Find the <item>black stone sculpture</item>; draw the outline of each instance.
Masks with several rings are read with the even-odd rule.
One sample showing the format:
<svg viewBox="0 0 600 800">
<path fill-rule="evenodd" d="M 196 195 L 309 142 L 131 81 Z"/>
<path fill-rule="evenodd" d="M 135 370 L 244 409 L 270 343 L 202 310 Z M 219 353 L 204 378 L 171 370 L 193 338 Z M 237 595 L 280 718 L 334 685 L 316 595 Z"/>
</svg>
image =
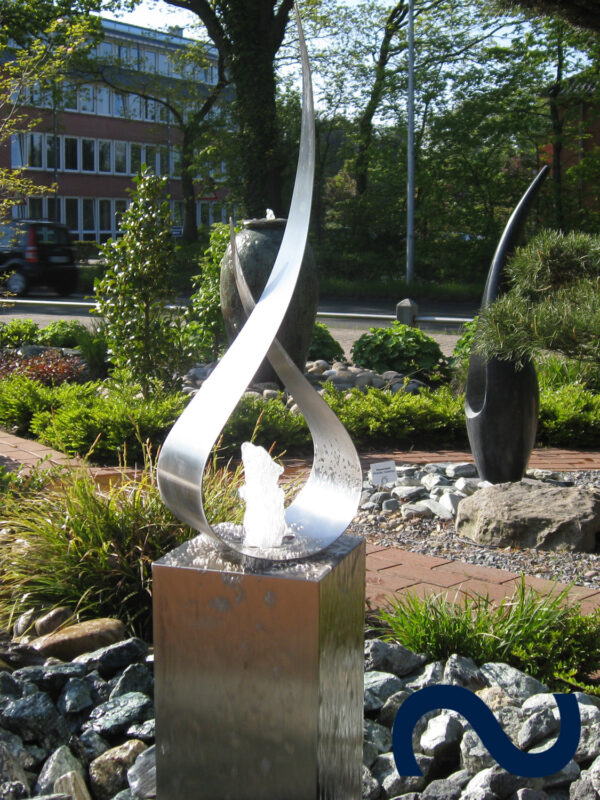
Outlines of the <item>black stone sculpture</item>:
<svg viewBox="0 0 600 800">
<path fill-rule="evenodd" d="M 534 364 L 530 361 L 518 369 L 513 360 L 486 359 L 472 351 L 467 376 L 465 407 L 467 432 L 472 453 L 482 479 L 495 483 L 519 481 L 524 475 L 535 440 L 538 416 L 539 396 L 537 377 Z M 530 208 L 550 169 L 546 165 L 535 178 L 510 217 L 496 250 L 488 275 L 481 305 L 482 311 L 506 289 L 505 267 L 508 258 L 514 251 Z"/>
<path fill-rule="evenodd" d="M 299 369 L 303 372 L 309 350 L 318 304 L 318 281 L 315 261 L 310 245 L 307 244 L 297 284 L 287 313 L 277 335 L 278 339 Z M 282 241 L 286 221 L 281 219 L 246 220 L 242 231 L 236 235 L 236 244 L 239 260 L 246 280 L 255 300 L 260 297 L 270 274 Z M 222 311 L 229 343 L 233 341 L 247 320 L 236 286 L 231 254 L 229 246 L 221 264 L 220 294 Z M 253 382 L 281 382 L 266 358 L 256 374 Z"/>
</svg>

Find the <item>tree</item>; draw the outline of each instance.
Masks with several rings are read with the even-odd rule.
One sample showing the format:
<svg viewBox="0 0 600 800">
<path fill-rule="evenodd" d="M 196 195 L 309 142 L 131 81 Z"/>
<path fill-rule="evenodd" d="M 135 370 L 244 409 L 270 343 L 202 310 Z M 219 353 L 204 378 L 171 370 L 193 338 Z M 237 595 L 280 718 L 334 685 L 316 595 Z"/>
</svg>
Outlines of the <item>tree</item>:
<svg viewBox="0 0 600 800">
<path fill-rule="evenodd" d="M 4 47 L 9 56 L 4 62 L 0 76 L 0 146 L 7 146 L 12 136 L 24 133 L 34 127 L 37 121 L 34 114 L 25 108 L 30 93 L 34 86 L 59 86 L 67 68 L 75 53 L 83 51 L 92 46 L 97 28 L 96 19 L 75 15 L 66 7 L 69 17 L 58 16 L 62 5 L 45 2 L 35 3 L 3 2 L 1 9 L 0 46 Z M 0 215 L 5 214 L 15 202 L 21 202 L 30 194 L 44 190 L 23 175 L 24 169 L 0 169 Z"/>
<path fill-rule="evenodd" d="M 495 4 L 501 8 L 508 11 L 521 10 L 535 14 L 550 16 L 562 17 L 572 24 L 600 32 L 600 7 L 597 0 L 495 0 Z"/>
<path fill-rule="evenodd" d="M 202 171 L 200 162 L 202 153 L 208 154 L 208 160 L 213 149 L 211 143 L 219 129 L 214 118 L 218 102 L 228 82 L 222 56 L 218 58 L 218 80 L 210 88 L 197 78 L 199 72 L 211 63 L 206 54 L 207 44 L 198 41 L 182 49 L 177 55 L 176 65 L 183 78 L 174 80 L 146 70 L 127 70 L 115 59 L 94 57 L 80 61 L 78 67 L 81 77 L 101 81 L 115 90 L 139 97 L 142 101 L 154 104 L 160 114 L 170 115 L 172 121 L 181 134 L 180 153 L 181 185 L 184 207 L 183 241 L 197 242 L 195 177 Z"/>
<path fill-rule="evenodd" d="M 242 145 L 241 155 L 244 205 L 247 215 L 263 217 L 267 207 L 281 215 L 285 210 L 282 205 L 282 171 L 285 165 L 281 155 L 281 138 L 277 120 L 276 96 L 275 57 L 282 43 L 294 0 L 165 0 L 171 5 L 191 11 L 199 17 L 225 66 L 235 88 L 235 113 Z"/>
</svg>

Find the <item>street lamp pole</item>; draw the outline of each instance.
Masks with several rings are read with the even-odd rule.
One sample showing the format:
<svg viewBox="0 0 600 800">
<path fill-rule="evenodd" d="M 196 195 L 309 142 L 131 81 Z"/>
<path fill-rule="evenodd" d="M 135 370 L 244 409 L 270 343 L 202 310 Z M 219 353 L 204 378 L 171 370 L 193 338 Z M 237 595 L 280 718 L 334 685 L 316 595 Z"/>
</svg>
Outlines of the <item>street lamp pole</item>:
<svg viewBox="0 0 600 800">
<path fill-rule="evenodd" d="M 414 279 L 414 205 L 415 183 L 414 144 L 414 0 L 408 0 L 408 87 L 407 110 L 408 121 L 407 132 L 407 214 L 406 223 L 407 229 L 406 238 L 406 284 L 411 284 Z"/>
</svg>

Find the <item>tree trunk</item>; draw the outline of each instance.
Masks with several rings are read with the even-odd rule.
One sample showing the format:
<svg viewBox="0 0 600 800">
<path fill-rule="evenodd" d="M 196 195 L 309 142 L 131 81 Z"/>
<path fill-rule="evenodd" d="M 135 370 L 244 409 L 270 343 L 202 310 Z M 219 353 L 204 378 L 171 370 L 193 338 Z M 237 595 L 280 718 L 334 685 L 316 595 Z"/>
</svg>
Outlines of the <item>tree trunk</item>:
<svg viewBox="0 0 600 800">
<path fill-rule="evenodd" d="M 196 199 L 193 178 L 193 155 L 194 147 L 188 132 L 184 127 L 181 156 L 181 186 L 184 208 L 184 214 L 182 238 L 185 243 L 192 243 L 198 241 L 198 233 L 196 221 Z"/>
</svg>

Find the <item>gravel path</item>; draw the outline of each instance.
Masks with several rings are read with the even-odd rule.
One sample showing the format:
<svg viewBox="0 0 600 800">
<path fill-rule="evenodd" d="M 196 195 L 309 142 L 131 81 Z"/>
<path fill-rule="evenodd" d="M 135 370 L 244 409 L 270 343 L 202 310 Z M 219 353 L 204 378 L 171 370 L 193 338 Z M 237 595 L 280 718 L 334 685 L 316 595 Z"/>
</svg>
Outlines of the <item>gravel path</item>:
<svg viewBox="0 0 600 800">
<path fill-rule="evenodd" d="M 457 536 L 454 521 L 445 522 L 434 519 L 413 519 L 404 520 L 399 512 L 385 514 L 360 511 L 347 532 L 364 536 L 369 543 L 387 547 L 395 546 L 417 553 L 520 573 L 568 584 L 574 583 L 581 586 L 600 588 L 600 553 L 573 553 L 511 548 L 494 548 L 478 545 Z M 579 485 L 600 487 L 600 470 L 583 471 L 560 473 L 560 479 Z"/>
</svg>

